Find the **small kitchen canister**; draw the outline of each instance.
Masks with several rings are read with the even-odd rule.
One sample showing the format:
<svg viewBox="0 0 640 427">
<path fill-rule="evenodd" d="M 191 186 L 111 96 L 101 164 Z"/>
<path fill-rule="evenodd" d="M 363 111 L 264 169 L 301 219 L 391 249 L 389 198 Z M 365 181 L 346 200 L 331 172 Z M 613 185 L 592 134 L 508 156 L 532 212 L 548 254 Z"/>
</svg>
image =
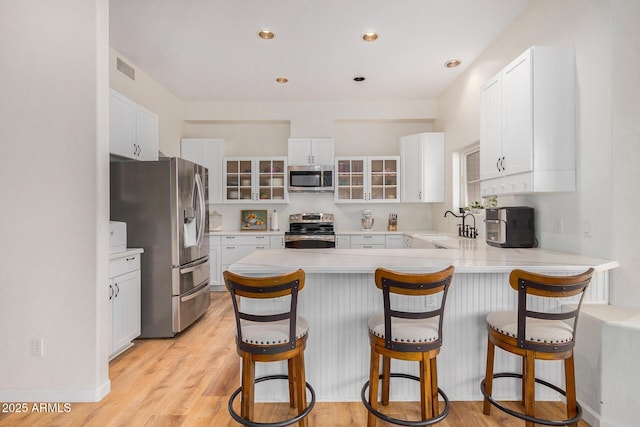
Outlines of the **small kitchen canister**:
<svg viewBox="0 0 640 427">
<path fill-rule="evenodd" d="M 215 209 L 213 212 L 210 212 L 209 217 L 209 231 L 221 231 L 222 229 L 222 214 L 218 213 Z"/>
</svg>

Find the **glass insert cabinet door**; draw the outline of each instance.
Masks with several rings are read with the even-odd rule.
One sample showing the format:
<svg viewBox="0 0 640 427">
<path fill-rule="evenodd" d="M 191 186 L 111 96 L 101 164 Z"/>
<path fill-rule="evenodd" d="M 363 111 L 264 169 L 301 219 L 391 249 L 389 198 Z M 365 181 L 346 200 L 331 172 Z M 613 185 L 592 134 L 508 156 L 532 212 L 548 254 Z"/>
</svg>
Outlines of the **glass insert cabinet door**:
<svg viewBox="0 0 640 427">
<path fill-rule="evenodd" d="M 399 160 L 395 158 L 369 158 L 369 178 L 370 186 L 369 199 L 373 201 L 397 201 L 399 194 L 398 188 L 399 178 Z"/>
<path fill-rule="evenodd" d="M 336 158 L 337 180 L 335 194 L 335 201 L 339 203 L 371 202 L 380 203 L 399 202 L 400 160 L 398 156 L 382 157 L 342 158 Z"/>
<path fill-rule="evenodd" d="M 337 172 L 336 193 L 335 197 L 337 201 L 364 201 L 366 196 L 365 179 L 365 172 L 366 160 L 363 158 L 357 159 L 337 159 Z"/>
<path fill-rule="evenodd" d="M 288 199 L 286 176 L 287 166 L 285 157 L 261 158 L 240 157 L 236 158 L 229 157 L 224 159 L 224 201 L 232 203 L 265 202 L 286 203 Z"/>
<path fill-rule="evenodd" d="M 238 201 L 242 200 L 249 201 L 253 199 L 253 163 L 252 159 L 225 159 L 225 198 L 229 201 Z"/>
<path fill-rule="evenodd" d="M 275 160 L 267 159 L 265 160 L 258 160 L 258 186 L 259 184 L 258 195 L 259 200 L 284 200 L 286 192 L 285 180 L 286 169 L 285 160 Z"/>
</svg>

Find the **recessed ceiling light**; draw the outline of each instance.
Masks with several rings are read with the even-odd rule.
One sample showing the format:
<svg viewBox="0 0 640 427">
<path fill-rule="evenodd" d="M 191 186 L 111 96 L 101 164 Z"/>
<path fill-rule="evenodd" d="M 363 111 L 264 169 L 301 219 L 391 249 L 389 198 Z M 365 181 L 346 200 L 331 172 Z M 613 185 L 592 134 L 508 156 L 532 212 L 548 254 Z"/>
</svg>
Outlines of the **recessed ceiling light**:
<svg viewBox="0 0 640 427">
<path fill-rule="evenodd" d="M 357 82 L 361 82 L 365 80 L 365 77 L 361 76 L 357 76 L 352 79 Z"/>
<path fill-rule="evenodd" d="M 374 41 L 378 38 L 378 34 L 374 32 L 366 32 L 362 37 L 364 41 L 365 41 L 369 42 Z"/>
<path fill-rule="evenodd" d="M 275 37 L 275 33 L 272 32 L 272 31 L 265 29 L 262 30 L 258 32 L 258 36 L 263 39 L 272 39 Z"/>
<path fill-rule="evenodd" d="M 447 61 L 444 65 L 448 68 L 454 68 L 460 65 L 461 63 L 461 61 L 457 59 Z"/>
<path fill-rule="evenodd" d="M 285 77 L 280 77 L 276 78 L 276 80 L 278 83 L 287 83 L 288 81 L 289 80 Z"/>
</svg>

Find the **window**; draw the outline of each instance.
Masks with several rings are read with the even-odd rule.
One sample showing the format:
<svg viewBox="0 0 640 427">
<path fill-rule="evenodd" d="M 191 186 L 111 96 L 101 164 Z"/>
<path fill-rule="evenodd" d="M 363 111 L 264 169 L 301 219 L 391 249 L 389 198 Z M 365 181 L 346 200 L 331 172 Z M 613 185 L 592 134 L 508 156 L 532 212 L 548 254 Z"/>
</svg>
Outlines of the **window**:
<svg viewBox="0 0 640 427">
<path fill-rule="evenodd" d="M 463 194 L 465 198 L 463 200 L 464 206 L 468 206 L 475 201 L 479 201 L 482 205 L 481 197 L 480 178 L 480 173 L 479 169 L 480 163 L 480 156 L 479 147 L 476 146 L 470 151 L 463 153 L 462 159 L 464 163 L 461 168 L 463 172 L 463 177 L 462 181 L 464 185 L 464 189 Z"/>
<path fill-rule="evenodd" d="M 453 177 L 454 181 L 453 190 L 453 208 L 463 208 L 468 206 L 475 201 L 482 203 L 479 168 L 480 168 L 480 153 L 479 144 L 477 143 L 453 154 Z"/>
</svg>

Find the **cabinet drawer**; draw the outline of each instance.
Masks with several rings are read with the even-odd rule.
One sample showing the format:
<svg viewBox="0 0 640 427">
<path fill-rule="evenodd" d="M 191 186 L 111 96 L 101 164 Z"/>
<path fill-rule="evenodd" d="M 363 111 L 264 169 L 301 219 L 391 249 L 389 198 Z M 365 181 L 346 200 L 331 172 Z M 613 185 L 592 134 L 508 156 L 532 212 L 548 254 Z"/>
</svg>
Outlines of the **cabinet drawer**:
<svg viewBox="0 0 640 427">
<path fill-rule="evenodd" d="M 377 235 L 369 234 L 357 234 L 355 235 L 351 235 L 351 246 L 364 244 L 367 245 L 385 245 L 386 237 L 384 234 L 375 234 Z"/>
<path fill-rule="evenodd" d="M 136 254 L 128 256 L 111 260 L 109 264 L 109 278 L 113 278 L 120 275 L 133 271 L 140 269 L 140 254 Z"/>
<path fill-rule="evenodd" d="M 225 265 L 229 265 L 234 263 L 240 259 L 250 254 L 256 250 L 260 250 L 269 249 L 269 244 L 261 245 L 242 245 L 224 244 L 221 249 L 221 263 Z"/>
<path fill-rule="evenodd" d="M 351 243 L 351 249 L 385 249 L 385 245 L 383 244 L 355 244 Z"/>
<path fill-rule="evenodd" d="M 222 235 L 221 238 L 222 245 L 236 245 L 234 246 L 243 245 L 270 245 L 270 236 L 266 235 Z"/>
</svg>

